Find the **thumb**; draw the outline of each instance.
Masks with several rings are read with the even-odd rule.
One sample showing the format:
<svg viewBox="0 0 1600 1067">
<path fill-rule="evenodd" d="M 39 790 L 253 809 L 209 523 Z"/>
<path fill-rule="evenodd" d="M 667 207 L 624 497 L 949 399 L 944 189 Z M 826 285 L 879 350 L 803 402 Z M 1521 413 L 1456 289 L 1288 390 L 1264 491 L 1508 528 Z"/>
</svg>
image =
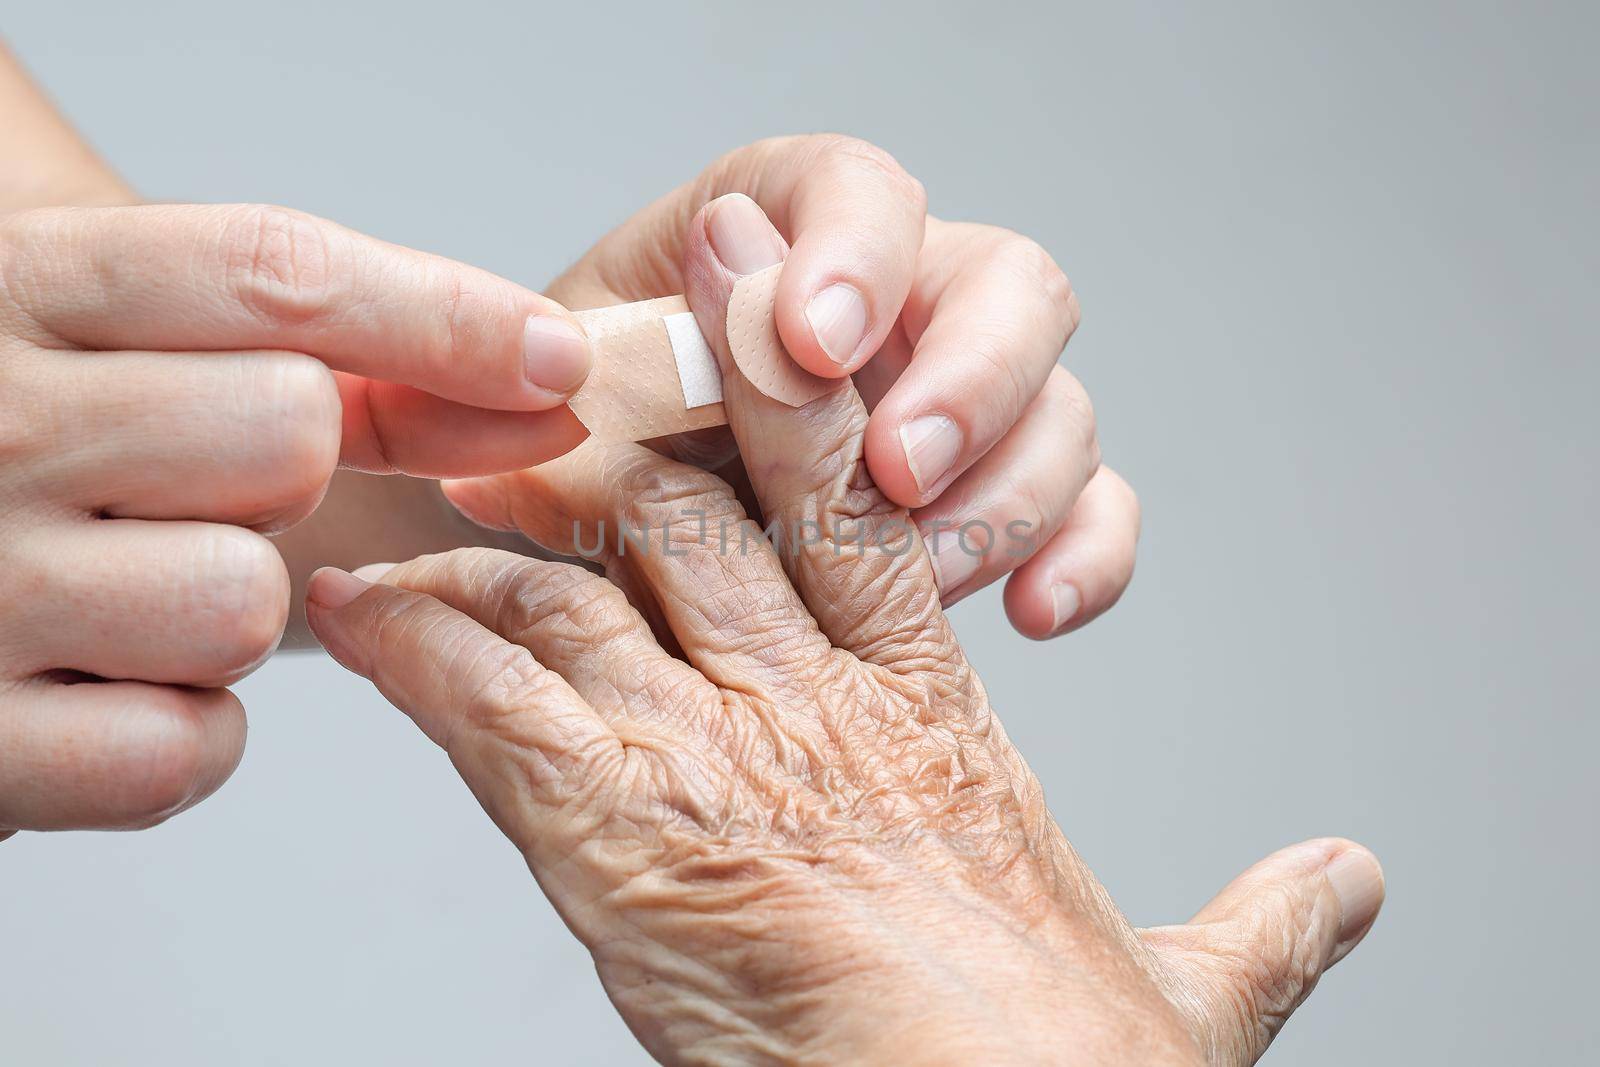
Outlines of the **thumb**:
<svg viewBox="0 0 1600 1067">
<path fill-rule="evenodd" d="M 1309 995 L 1323 972 L 1347 955 L 1372 927 L 1384 898 L 1384 878 L 1376 857 L 1362 846 L 1335 837 L 1304 842 L 1276 852 L 1235 879 L 1187 924 L 1147 929 L 1140 933 L 1161 962 L 1170 995 L 1191 1020 L 1213 1064 L 1252 1064 L 1261 1056 L 1291 1014 Z"/>
</svg>

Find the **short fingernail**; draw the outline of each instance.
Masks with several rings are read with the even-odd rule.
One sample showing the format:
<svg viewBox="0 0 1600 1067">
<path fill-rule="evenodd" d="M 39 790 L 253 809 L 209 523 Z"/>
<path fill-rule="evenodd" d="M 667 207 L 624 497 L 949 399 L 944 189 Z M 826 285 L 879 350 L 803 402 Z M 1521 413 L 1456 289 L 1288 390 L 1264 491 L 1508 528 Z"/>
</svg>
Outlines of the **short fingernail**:
<svg viewBox="0 0 1600 1067">
<path fill-rule="evenodd" d="M 806 308 L 806 316 L 817 340 L 830 360 L 839 365 L 848 364 L 856 354 L 866 334 L 868 325 L 868 312 L 864 299 L 854 287 L 840 282 L 827 287 L 813 296 Z"/>
<path fill-rule="evenodd" d="M 940 530 L 934 534 L 931 559 L 940 591 L 944 594 L 950 594 L 974 575 L 982 563 L 982 553 L 979 545 L 967 541 L 957 530 Z"/>
<path fill-rule="evenodd" d="M 371 563 L 357 568 L 351 572 L 353 576 L 369 583 L 379 583 L 385 575 L 397 565 L 395 563 L 380 563 Z"/>
<path fill-rule="evenodd" d="M 537 387 L 564 397 L 576 391 L 586 378 L 590 368 L 590 356 L 587 341 L 577 327 L 558 317 L 547 315 L 533 315 L 527 319 L 524 332 L 525 376 Z"/>
<path fill-rule="evenodd" d="M 1384 883 L 1381 869 L 1375 858 L 1365 850 L 1357 848 L 1344 852 L 1332 861 L 1325 870 L 1325 875 L 1339 902 L 1341 910 L 1339 941 L 1348 940 L 1363 931 L 1374 919 L 1382 903 L 1384 895 Z"/>
<path fill-rule="evenodd" d="M 331 610 L 341 608 L 355 599 L 371 587 L 370 583 L 352 574 L 334 567 L 325 567 L 313 573 L 307 588 L 307 599 L 320 607 Z"/>
<path fill-rule="evenodd" d="M 1051 587 L 1053 618 L 1052 630 L 1058 630 L 1071 621 L 1077 614 L 1081 606 L 1081 594 L 1075 586 L 1068 582 L 1058 582 Z"/>
<path fill-rule="evenodd" d="M 945 477 L 953 466 L 962 447 L 961 433 L 953 420 L 943 415 L 936 414 L 916 417 L 901 426 L 900 437 L 910 470 L 920 493 L 928 493 Z"/>
<path fill-rule="evenodd" d="M 707 237 L 714 253 L 725 268 L 737 274 L 746 275 L 753 274 L 782 261 L 784 254 L 782 239 L 756 203 L 748 197 L 732 193 L 714 202 L 707 219 Z"/>
</svg>

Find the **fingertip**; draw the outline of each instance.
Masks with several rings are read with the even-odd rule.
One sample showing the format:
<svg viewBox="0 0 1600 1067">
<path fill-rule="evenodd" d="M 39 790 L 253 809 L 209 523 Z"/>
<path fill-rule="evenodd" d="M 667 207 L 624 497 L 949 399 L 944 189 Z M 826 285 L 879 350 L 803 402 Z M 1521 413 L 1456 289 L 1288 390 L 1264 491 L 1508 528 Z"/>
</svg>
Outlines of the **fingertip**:
<svg viewBox="0 0 1600 1067">
<path fill-rule="evenodd" d="M 1352 842 L 1340 841 L 1345 847 L 1329 861 L 1323 873 L 1338 902 L 1340 911 L 1338 940 L 1332 957 L 1335 962 L 1349 952 L 1365 935 L 1375 922 L 1385 898 L 1386 888 L 1383 870 L 1376 856 L 1363 846 Z"/>
<path fill-rule="evenodd" d="M 592 366 L 592 357 L 588 338 L 578 321 L 562 308 L 533 313 L 525 320 L 522 339 L 524 375 L 535 388 L 535 411 L 562 405 L 581 388 Z"/>
<path fill-rule="evenodd" d="M 518 528 L 510 511 L 507 495 L 501 489 L 498 475 L 485 477 L 446 480 L 439 483 L 446 500 L 470 521 L 485 528 L 505 532 L 516 532 Z"/>
<path fill-rule="evenodd" d="M 902 427 L 894 421 L 895 413 L 883 405 L 870 416 L 862 450 L 869 473 L 876 486 L 897 506 L 909 508 L 921 507 L 928 502 L 909 466 L 900 431 Z"/>
<path fill-rule="evenodd" d="M 335 567 L 323 567 L 314 572 L 308 582 L 306 597 L 308 604 L 327 611 L 333 611 L 343 607 L 371 588 L 371 583 L 351 573 Z"/>
<path fill-rule="evenodd" d="M 358 567 L 350 573 L 357 578 L 370 584 L 380 583 L 383 579 L 397 564 L 389 562 L 377 562 Z"/>
<path fill-rule="evenodd" d="M 1014 572 L 1007 581 L 1003 592 L 1002 601 L 1008 620 L 1017 632 L 1030 640 L 1045 641 L 1057 636 L 1055 621 L 1055 607 L 1047 593 L 1042 592 L 1038 579 L 1024 568 Z"/>
<path fill-rule="evenodd" d="M 826 269 L 819 271 L 813 268 L 809 244 L 801 242 L 789 256 L 780 281 L 775 313 L 779 335 L 792 358 L 804 369 L 820 377 L 835 379 L 850 375 L 862 367 L 875 351 L 874 338 L 887 331 L 887 325 L 880 331 L 874 321 L 871 287 L 860 280 Z"/>
</svg>

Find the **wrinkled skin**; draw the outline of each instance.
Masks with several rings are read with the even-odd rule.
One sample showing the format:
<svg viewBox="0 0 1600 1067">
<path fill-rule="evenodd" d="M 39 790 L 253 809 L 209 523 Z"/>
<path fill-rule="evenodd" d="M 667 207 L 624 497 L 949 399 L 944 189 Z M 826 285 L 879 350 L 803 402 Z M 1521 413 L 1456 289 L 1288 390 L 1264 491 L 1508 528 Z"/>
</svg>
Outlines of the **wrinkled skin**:
<svg viewBox="0 0 1600 1067">
<path fill-rule="evenodd" d="M 1000 532 L 1013 522 L 1026 524 L 1027 540 L 974 535 L 963 552 L 949 535 L 932 540 L 935 573 L 946 606 L 1004 578 L 1006 614 L 1019 633 L 1042 640 L 1080 628 L 1114 605 L 1132 580 L 1140 520 L 1138 501 L 1128 482 L 1101 461 L 1093 404 L 1082 383 L 1057 361 L 1081 320 L 1078 298 L 1062 269 L 1038 242 L 998 226 L 940 219 L 928 213 L 923 185 L 882 148 L 844 135 L 818 134 L 764 139 L 724 155 L 693 180 L 646 207 L 604 237 L 545 291 L 568 308 L 590 308 L 685 292 L 684 236 L 695 213 L 718 195 L 741 192 L 754 199 L 793 243 L 774 306 L 778 329 L 791 356 L 809 371 L 829 379 L 850 373 L 871 415 L 862 438 L 865 467 L 888 499 L 907 508 L 923 534 L 978 523 Z M 850 357 L 830 358 L 806 310 L 814 293 L 837 285 L 860 293 L 868 310 L 864 337 Z M 745 478 L 727 433 L 720 428 L 660 443 L 670 455 L 709 469 L 743 489 Z M 947 421 L 959 441 L 943 474 L 930 446 L 913 465 L 908 434 L 929 419 Z"/>
<path fill-rule="evenodd" d="M 763 521 L 791 531 L 808 519 L 824 534 L 771 549 L 725 482 L 636 446 L 591 448 L 531 471 L 452 485 L 452 499 L 470 515 L 568 553 L 603 540 L 606 575 L 486 549 L 463 550 L 382 569 L 379 585 L 336 571 L 319 572 L 307 601 L 312 627 L 339 661 L 370 678 L 442 747 L 593 957 L 608 994 L 646 1048 L 667 1063 L 809 1062 L 1234 1064 L 1252 1062 L 1323 971 L 1366 934 L 1382 898 L 1381 873 L 1365 849 L 1333 838 L 1296 845 L 1257 865 L 1186 926 L 1133 930 L 1067 843 L 1026 764 L 1007 738 L 943 614 L 925 546 L 863 470 L 864 407 L 848 384 L 797 411 L 783 407 L 724 370 L 729 412 Z M 695 218 L 685 255 L 691 302 L 708 337 L 718 338 L 733 274 L 719 257 L 716 219 L 730 197 Z M 902 551 L 891 552 L 828 536 L 835 520 Z M 618 544 L 617 522 L 649 538 Z"/>
</svg>

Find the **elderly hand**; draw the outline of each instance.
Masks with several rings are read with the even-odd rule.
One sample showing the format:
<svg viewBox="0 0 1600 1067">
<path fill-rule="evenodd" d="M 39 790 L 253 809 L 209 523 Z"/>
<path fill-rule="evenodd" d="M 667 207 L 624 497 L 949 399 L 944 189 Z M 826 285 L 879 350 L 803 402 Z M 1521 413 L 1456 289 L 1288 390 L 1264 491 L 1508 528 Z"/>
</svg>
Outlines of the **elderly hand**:
<svg viewBox="0 0 1600 1067">
<path fill-rule="evenodd" d="M 563 403 L 587 372 L 587 346 L 564 308 L 484 272 L 380 242 L 297 212 L 267 206 L 164 206 L 38 209 L 0 217 L 0 656 L 0 830 L 146 826 L 196 802 L 219 786 L 238 761 L 246 734 L 242 708 L 224 686 L 248 673 L 276 648 L 290 608 L 285 562 L 263 535 L 290 527 L 316 508 L 337 465 L 440 476 L 507 470 L 561 454 L 586 434 Z"/>
<path fill-rule="evenodd" d="M 1322 973 L 1366 934 L 1382 899 L 1381 872 L 1368 852 L 1343 840 L 1316 840 L 1280 852 L 1246 873 L 1187 925 L 1134 931 L 1061 835 L 1028 768 L 1005 736 L 942 613 L 928 552 L 868 476 L 861 456 L 868 415 L 848 385 L 795 411 L 765 397 L 725 365 L 728 411 L 765 521 L 820 532 L 772 550 L 722 481 L 638 447 L 591 448 L 532 471 L 454 486 L 459 505 L 492 523 L 517 525 L 560 552 L 604 541 L 608 572 L 648 593 L 683 658 L 670 655 L 616 585 L 579 568 L 480 549 L 429 557 L 388 569 L 377 586 L 339 571 L 318 572 L 308 599 L 312 628 L 340 662 L 369 677 L 444 750 L 593 957 L 609 995 L 648 1050 L 665 1062 L 1251 1063 Z M 749 200 L 728 196 L 694 218 L 686 251 L 690 299 L 705 332 L 721 346 L 724 307 L 736 275 L 780 260 L 786 247 Z"/>
<path fill-rule="evenodd" d="M 1100 463 L 1093 413 L 1083 386 L 1056 361 L 1079 320 L 1078 302 L 1060 268 L 1036 242 L 995 226 L 946 222 L 927 214 L 924 190 L 887 152 L 861 140 L 835 135 L 772 138 L 736 150 L 608 235 L 547 291 L 570 308 L 586 308 L 683 292 L 683 235 L 692 216 L 712 198 L 733 192 L 750 195 L 795 242 L 777 293 L 776 318 L 785 347 L 803 367 L 826 378 L 852 374 L 872 413 L 863 435 L 866 470 L 889 501 L 910 509 L 922 532 L 966 529 L 964 541 L 949 533 L 932 539 L 935 572 L 945 605 L 1010 574 L 1004 601 L 1014 627 L 1031 638 L 1048 638 L 1080 627 L 1113 605 L 1131 580 L 1139 525 L 1138 501 L 1125 481 Z M 675 454 L 703 466 L 727 455 L 702 434 Z"/>
</svg>

